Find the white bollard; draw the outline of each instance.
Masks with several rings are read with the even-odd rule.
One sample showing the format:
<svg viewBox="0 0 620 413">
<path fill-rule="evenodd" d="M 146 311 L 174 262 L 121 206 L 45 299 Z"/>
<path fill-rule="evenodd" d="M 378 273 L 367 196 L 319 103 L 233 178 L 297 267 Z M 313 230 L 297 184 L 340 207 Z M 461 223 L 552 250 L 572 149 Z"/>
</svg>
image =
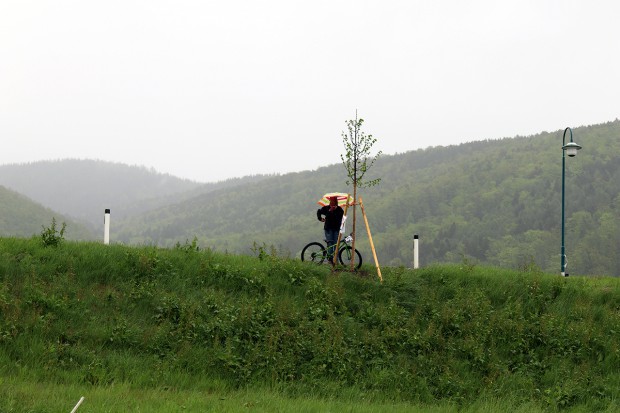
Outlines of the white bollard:
<svg viewBox="0 0 620 413">
<path fill-rule="evenodd" d="M 417 234 L 414 235 L 413 250 L 414 257 L 413 262 L 413 268 L 418 270 L 419 266 L 419 238 Z"/>
<path fill-rule="evenodd" d="M 110 219 L 110 209 L 105 209 L 104 222 L 104 244 L 107 245 L 109 244 L 109 239 Z"/>
</svg>

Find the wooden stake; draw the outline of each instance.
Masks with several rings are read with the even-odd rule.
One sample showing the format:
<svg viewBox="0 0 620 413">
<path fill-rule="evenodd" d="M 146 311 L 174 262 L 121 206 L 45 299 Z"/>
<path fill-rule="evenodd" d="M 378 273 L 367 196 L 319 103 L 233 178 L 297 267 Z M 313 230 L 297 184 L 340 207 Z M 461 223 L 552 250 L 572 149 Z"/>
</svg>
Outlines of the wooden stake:
<svg viewBox="0 0 620 413">
<path fill-rule="evenodd" d="M 380 281 L 383 282 L 383 280 L 375 249 L 371 234 L 369 227 L 368 221 L 366 216 L 362 200 L 360 196 L 359 201 L 359 202 L 366 227 L 370 243 L 370 244 L 374 259 Z"/>
</svg>

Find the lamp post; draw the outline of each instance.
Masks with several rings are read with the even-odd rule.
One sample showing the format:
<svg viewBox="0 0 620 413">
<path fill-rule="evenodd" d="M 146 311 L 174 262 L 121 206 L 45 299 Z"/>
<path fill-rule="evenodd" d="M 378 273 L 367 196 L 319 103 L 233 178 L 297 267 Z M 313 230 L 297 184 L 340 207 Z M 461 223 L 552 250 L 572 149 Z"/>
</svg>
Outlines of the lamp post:
<svg viewBox="0 0 620 413">
<path fill-rule="evenodd" d="M 572 129 L 568 127 L 564 131 L 563 135 L 562 158 L 562 211 L 561 234 L 561 276 L 568 276 L 565 272 L 566 263 L 565 246 L 565 156 L 574 157 L 582 147 L 573 141 Z M 570 142 L 566 144 L 566 137 L 567 131 L 570 132 Z"/>
</svg>

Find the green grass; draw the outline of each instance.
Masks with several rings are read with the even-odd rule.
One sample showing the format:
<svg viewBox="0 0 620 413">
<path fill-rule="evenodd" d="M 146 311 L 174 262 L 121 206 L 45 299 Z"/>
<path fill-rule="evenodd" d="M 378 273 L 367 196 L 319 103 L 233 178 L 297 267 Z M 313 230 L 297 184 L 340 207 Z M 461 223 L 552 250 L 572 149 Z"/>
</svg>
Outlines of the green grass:
<svg viewBox="0 0 620 413">
<path fill-rule="evenodd" d="M 162 412 L 252 412 L 256 413 L 291 412 L 350 412 L 371 413 L 392 412 L 423 413 L 492 412 L 504 411 L 528 413 L 544 412 L 544 410 L 532 403 L 516 405 L 505 401 L 491 400 L 479 401 L 467 407 L 440 402 L 433 405 L 413 405 L 409 403 L 367 402 L 357 394 L 350 395 L 346 394 L 338 400 L 321 398 L 315 398 L 311 396 L 292 398 L 271 390 L 246 389 L 233 391 L 213 388 L 182 390 L 171 388 L 134 388 L 125 384 L 106 386 L 62 385 L 46 383 L 30 383 L 22 381 L 18 383 L 3 381 L 0 393 L 2 397 L 2 412 L 49 412 L 70 411 L 77 403 L 81 397 L 85 398 L 78 410 L 94 413 L 114 413 L 122 411 L 158 413 Z M 609 406 L 608 412 L 616 411 L 617 406 Z"/>
<path fill-rule="evenodd" d="M 70 411 L 81 395 L 86 397 L 84 411 L 401 411 L 615 411 L 620 393 L 620 282 L 610 278 L 564 278 L 538 272 L 516 272 L 467 264 L 416 269 L 383 268 L 384 283 L 379 283 L 369 265 L 360 276 L 262 253 L 255 257 L 220 254 L 186 245 L 171 249 L 70 242 L 44 247 L 40 239 L 1 238 L 0 243 L 0 412 L 45 412 Z"/>
<path fill-rule="evenodd" d="M 194 412 L 342 412 L 378 413 L 383 412 L 431 413 L 482 412 L 495 413 L 499 411 L 509 411 L 515 413 L 532 413 L 549 411 L 533 402 L 518 403 L 512 402 L 506 398 L 502 400 L 492 399 L 479 400 L 465 407 L 439 401 L 433 405 L 413 405 L 409 403 L 367 402 L 357 394 L 346 395 L 338 400 L 308 396 L 293 398 L 271 390 L 256 389 L 230 390 L 207 388 L 203 389 L 181 390 L 170 388 L 134 388 L 125 384 L 106 386 L 62 385 L 50 383 L 36 383 L 21 381 L 16 383 L 5 380 L 1 382 L 2 412 L 49 412 L 70 411 L 81 398 L 86 397 L 78 410 L 94 413 L 114 413 L 122 411 L 158 413 L 187 411 Z M 575 407 L 566 410 L 574 412 L 616 412 L 620 406 L 613 403 L 599 410 L 584 406 Z"/>
</svg>

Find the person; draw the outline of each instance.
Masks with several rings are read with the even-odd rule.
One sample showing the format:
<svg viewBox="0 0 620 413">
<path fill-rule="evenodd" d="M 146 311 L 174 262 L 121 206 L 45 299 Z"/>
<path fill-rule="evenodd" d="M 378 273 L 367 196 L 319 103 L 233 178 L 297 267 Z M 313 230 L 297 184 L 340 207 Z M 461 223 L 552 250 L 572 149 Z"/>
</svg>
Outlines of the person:
<svg viewBox="0 0 620 413">
<path fill-rule="evenodd" d="M 317 217 L 319 221 L 324 222 L 325 239 L 328 249 L 328 259 L 332 262 L 332 254 L 334 251 L 335 245 L 337 242 L 342 220 L 345 211 L 338 205 L 338 201 L 336 196 L 330 197 L 330 204 L 317 209 Z"/>
</svg>

